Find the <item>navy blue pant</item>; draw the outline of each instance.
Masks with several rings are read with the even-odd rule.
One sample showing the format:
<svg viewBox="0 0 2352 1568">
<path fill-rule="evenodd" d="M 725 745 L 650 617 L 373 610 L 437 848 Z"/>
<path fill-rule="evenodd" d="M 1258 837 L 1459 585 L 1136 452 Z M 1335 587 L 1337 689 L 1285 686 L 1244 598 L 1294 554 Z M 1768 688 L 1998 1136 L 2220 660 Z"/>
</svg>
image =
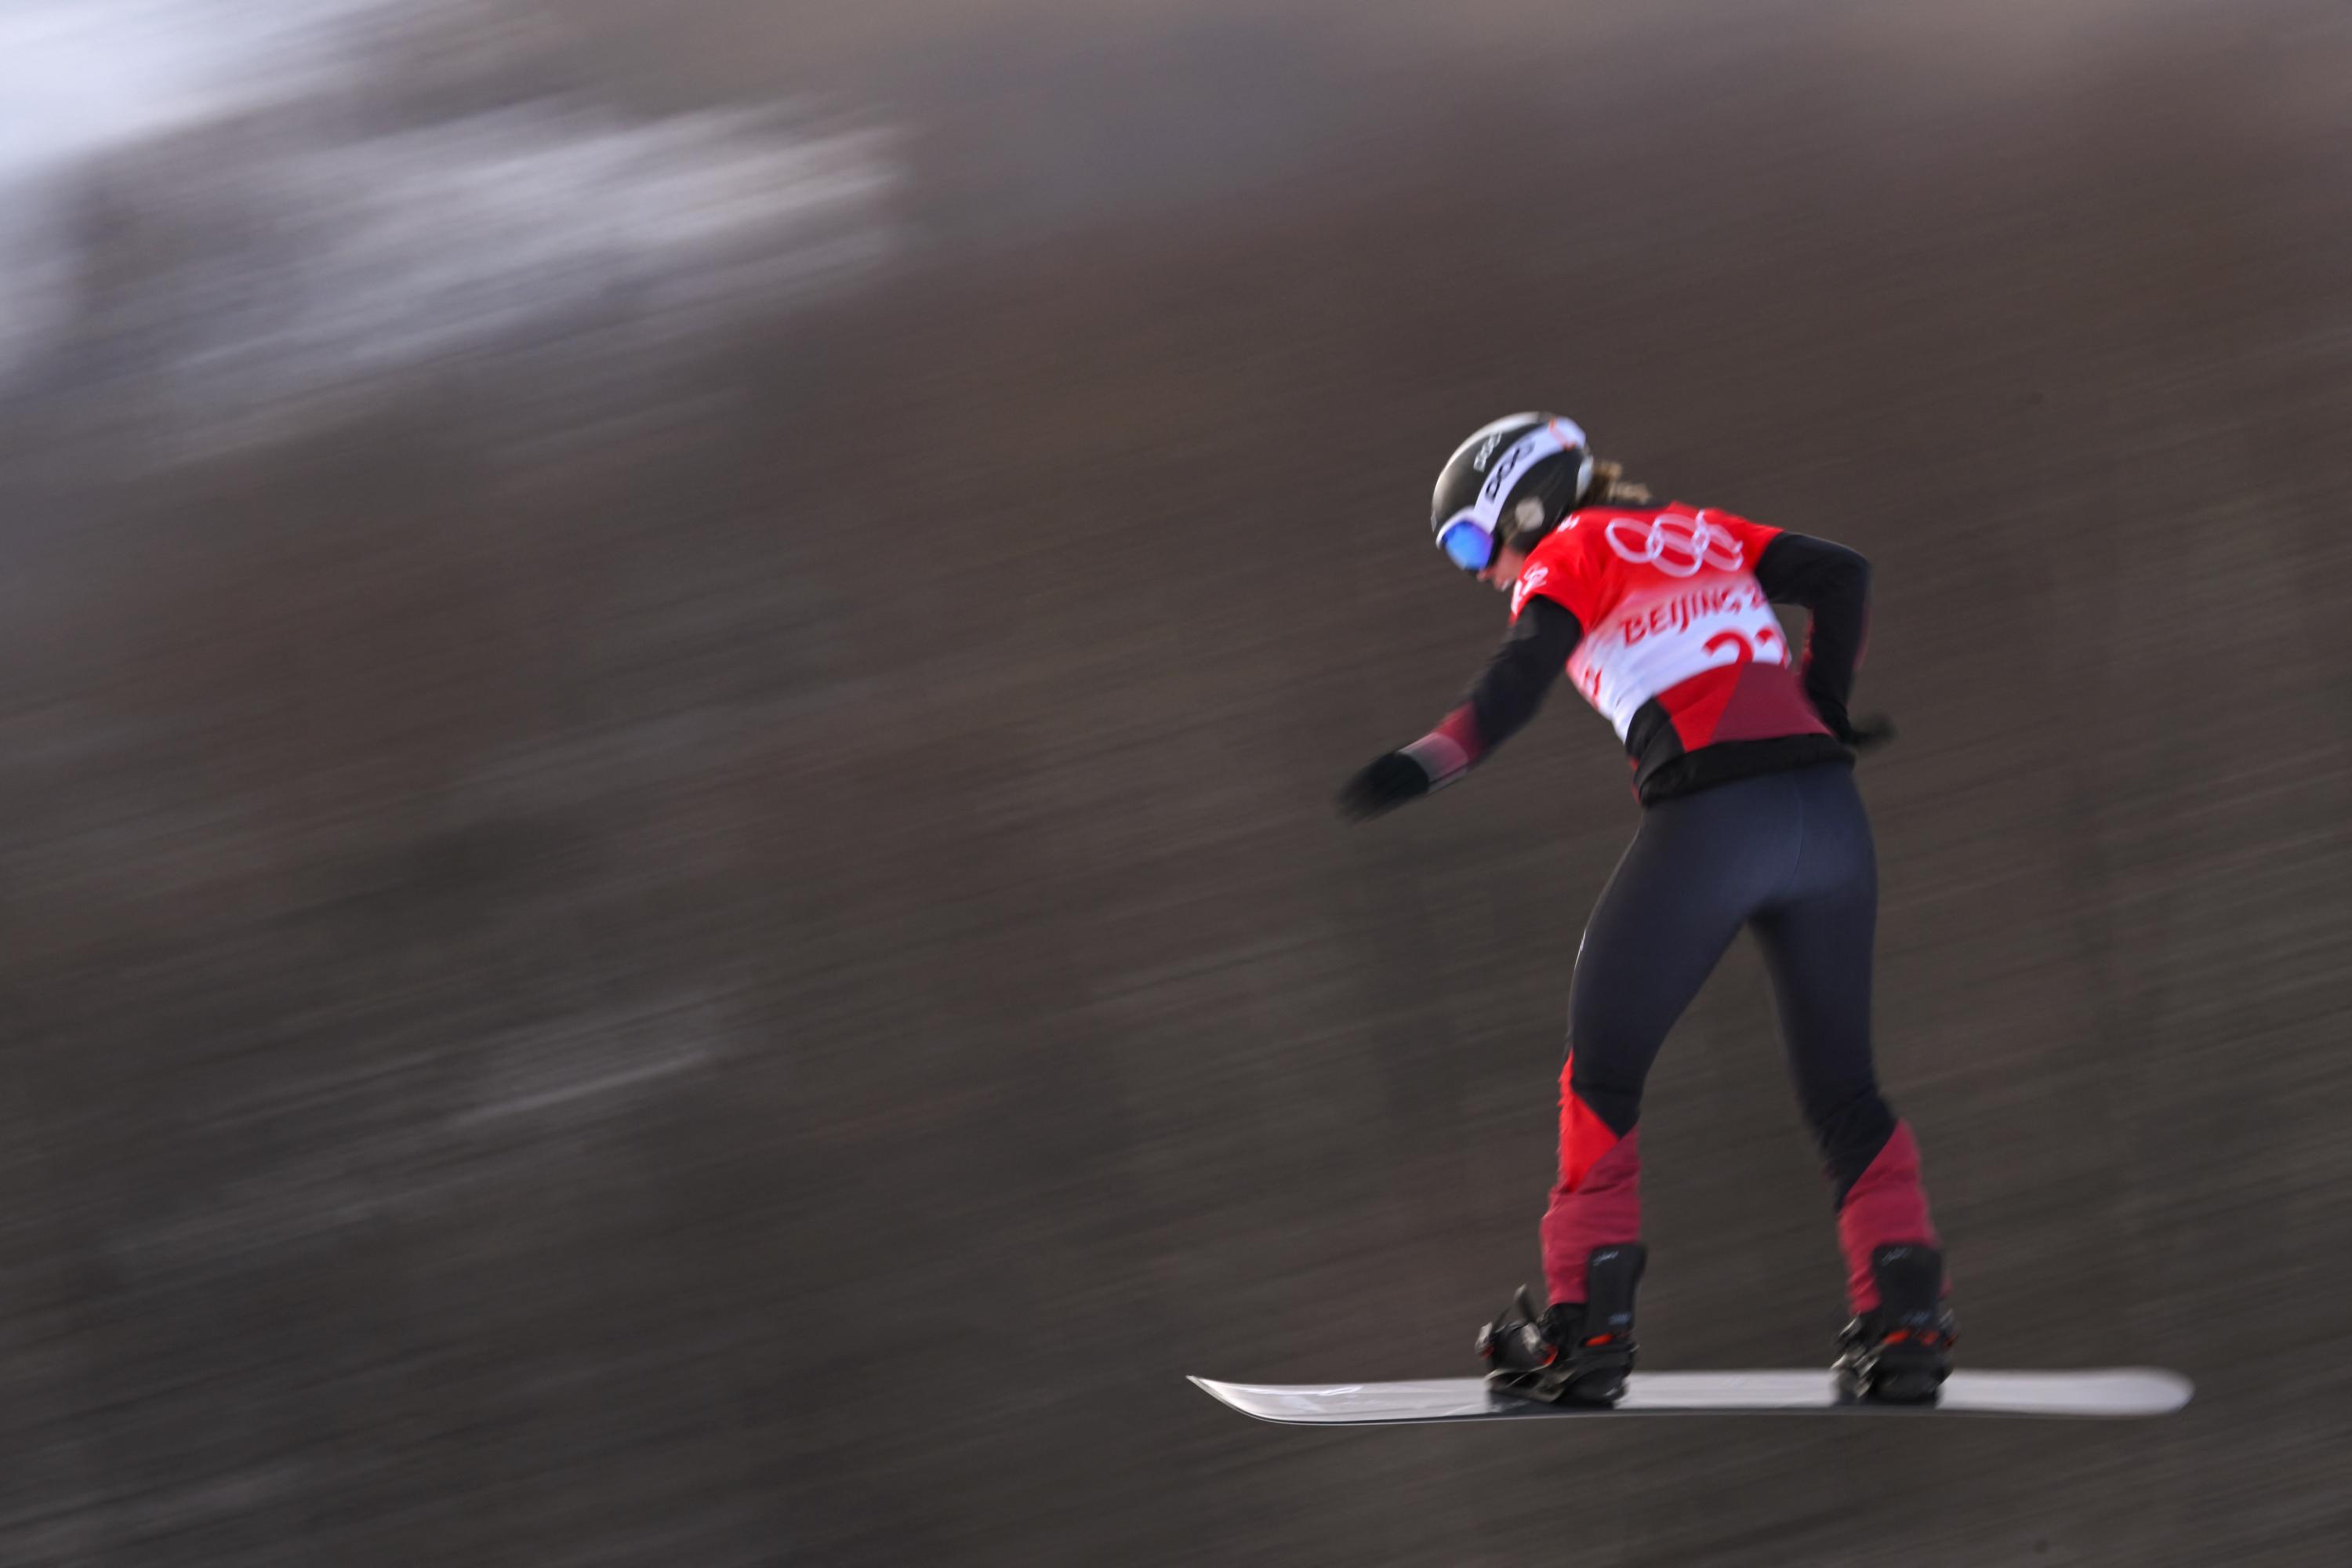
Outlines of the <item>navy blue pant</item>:
<svg viewBox="0 0 2352 1568">
<path fill-rule="evenodd" d="M 1876 858 L 1866 814 L 1847 765 L 1828 763 L 1730 783 L 1650 806 L 1591 916 L 1578 956 L 1570 999 L 1570 1054 L 1562 1073 L 1560 1173 L 1543 1227 L 1547 1275 L 1554 1300 L 1582 1300 L 1582 1265 L 1592 1247 L 1638 1239 L 1638 1121 L 1643 1082 L 1667 1034 L 1743 927 L 1755 931 L 1772 983 L 1788 1065 L 1833 1186 L 1856 1309 L 1875 1304 L 1867 1268 L 1870 1249 L 1894 1241 L 1936 1244 L 1918 1179 L 1916 1147 L 1878 1090 L 1871 1055 L 1871 975 L 1876 908 Z"/>
</svg>

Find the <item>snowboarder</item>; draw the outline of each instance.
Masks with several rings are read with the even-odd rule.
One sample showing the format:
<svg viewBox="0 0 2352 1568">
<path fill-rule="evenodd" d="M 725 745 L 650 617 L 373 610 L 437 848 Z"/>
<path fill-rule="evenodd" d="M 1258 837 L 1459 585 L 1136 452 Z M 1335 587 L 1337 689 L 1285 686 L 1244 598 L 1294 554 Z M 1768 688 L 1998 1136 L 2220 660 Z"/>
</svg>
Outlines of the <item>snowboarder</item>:
<svg viewBox="0 0 2352 1568">
<path fill-rule="evenodd" d="M 1643 1082 L 1664 1038 L 1743 925 L 1755 932 L 1769 967 L 1791 1074 L 1832 1182 L 1853 1318 L 1840 1339 L 1834 1370 L 1847 1395 L 1903 1403 L 1932 1400 L 1949 1369 L 1954 1332 L 1939 1241 L 1929 1219 L 1914 1136 L 1878 1091 L 1868 1029 L 1877 879 L 1870 826 L 1851 774 L 1855 751 L 1890 737 L 1884 721 L 1853 723 L 1846 707 L 1865 631 L 1869 565 L 1856 552 L 1708 508 L 1663 503 L 1590 452 L 1583 431 L 1566 418 L 1531 412 L 1492 422 L 1462 444 L 1440 472 L 1432 511 L 1436 543 L 1450 563 L 1511 598 L 1510 631 L 1463 701 L 1426 735 L 1362 768 L 1339 796 L 1349 817 L 1372 817 L 1458 780 L 1529 720 L 1563 669 L 1626 743 L 1643 820 L 1588 922 L 1570 982 L 1569 1048 L 1559 1082 L 1559 1173 L 1540 1230 L 1548 1302 L 1539 1310 L 1526 1292 L 1477 1339 L 1491 1387 L 1542 1400 L 1614 1404 L 1634 1363 L 1633 1303 L 1647 1254 L 1639 1239 L 1637 1121 Z M 1811 616 L 1801 664 L 1793 662 L 1772 604 L 1802 605 Z"/>
</svg>

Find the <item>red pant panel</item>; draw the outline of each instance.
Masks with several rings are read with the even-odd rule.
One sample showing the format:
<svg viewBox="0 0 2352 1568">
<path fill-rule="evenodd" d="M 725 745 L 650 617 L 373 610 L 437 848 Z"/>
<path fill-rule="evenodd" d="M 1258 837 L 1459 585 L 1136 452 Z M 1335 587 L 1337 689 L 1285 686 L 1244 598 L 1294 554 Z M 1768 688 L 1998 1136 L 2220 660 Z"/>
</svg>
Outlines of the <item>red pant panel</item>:
<svg viewBox="0 0 2352 1568">
<path fill-rule="evenodd" d="M 1899 1120 L 1887 1142 L 1848 1192 L 1837 1215 L 1840 1242 L 1848 1270 L 1848 1291 L 1853 1311 L 1859 1315 L 1878 1306 L 1878 1292 L 1871 1272 L 1871 1255 L 1877 1247 L 1908 1243 L 1941 1249 L 1931 1221 L 1922 1184 L 1918 1148 L 1907 1123 Z"/>
<path fill-rule="evenodd" d="M 1639 1240 L 1638 1127 L 1620 1138 L 1571 1089 L 1572 1057 L 1560 1075 L 1559 1174 L 1539 1231 L 1550 1302 L 1580 1302 L 1586 1300 L 1585 1268 L 1590 1253 L 1598 1247 Z"/>
</svg>

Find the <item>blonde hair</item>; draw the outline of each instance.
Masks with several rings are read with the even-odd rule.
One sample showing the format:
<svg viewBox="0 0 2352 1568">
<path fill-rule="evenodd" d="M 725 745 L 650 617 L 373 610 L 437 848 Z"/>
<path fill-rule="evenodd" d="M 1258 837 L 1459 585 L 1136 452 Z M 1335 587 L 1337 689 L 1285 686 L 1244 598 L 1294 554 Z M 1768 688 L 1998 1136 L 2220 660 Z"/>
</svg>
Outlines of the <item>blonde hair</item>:
<svg viewBox="0 0 2352 1568">
<path fill-rule="evenodd" d="M 1592 479 L 1584 500 L 1586 504 L 1643 504 L 1653 501 L 1652 492 L 1644 485 L 1623 478 L 1622 464 L 1595 458 L 1593 463 Z"/>
</svg>

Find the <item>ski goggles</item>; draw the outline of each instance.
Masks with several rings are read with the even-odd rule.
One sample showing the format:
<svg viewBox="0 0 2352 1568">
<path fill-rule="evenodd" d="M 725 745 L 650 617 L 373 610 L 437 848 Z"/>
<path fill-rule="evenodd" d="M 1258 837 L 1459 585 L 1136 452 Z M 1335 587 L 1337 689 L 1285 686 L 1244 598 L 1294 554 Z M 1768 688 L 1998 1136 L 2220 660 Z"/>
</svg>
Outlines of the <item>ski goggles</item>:
<svg viewBox="0 0 2352 1568">
<path fill-rule="evenodd" d="M 1483 572 L 1492 561 L 1495 551 L 1494 533 L 1471 511 L 1465 511 L 1446 521 L 1437 531 L 1436 542 L 1439 548 L 1454 564 L 1465 571 L 1474 573 Z"/>
<path fill-rule="evenodd" d="M 1496 548 L 1496 531 L 1508 493 L 1520 475 L 1535 464 L 1558 454 L 1582 450 L 1584 433 L 1570 421 L 1552 419 L 1524 435 L 1495 458 L 1473 502 L 1435 529 L 1436 544 L 1453 563 L 1465 572 L 1483 573 L 1493 561 Z M 1589 480 L 1591 458 L 1584 452 L 1575 490 L 1580 497 Z"/>
</svg>

